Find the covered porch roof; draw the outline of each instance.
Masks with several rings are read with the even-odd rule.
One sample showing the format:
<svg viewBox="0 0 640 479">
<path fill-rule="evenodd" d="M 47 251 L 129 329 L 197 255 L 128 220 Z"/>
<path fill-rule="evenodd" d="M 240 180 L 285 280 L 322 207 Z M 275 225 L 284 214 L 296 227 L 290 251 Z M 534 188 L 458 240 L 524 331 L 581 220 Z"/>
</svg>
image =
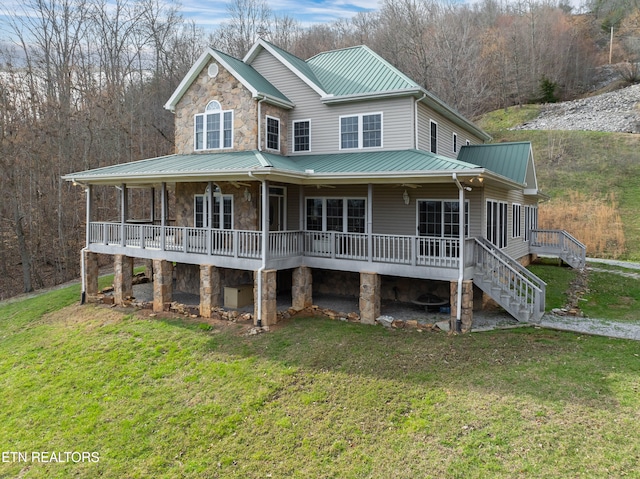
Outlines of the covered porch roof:
<svg viewBox="0 0 640 479">
<path fill-rule="evenodd" d="M 265 179 L 303 185 L 331 184 L 402 183 L 438 183 L 451 181 L 453 173 L 460 180 L 482 177 L 487 182 L 501 184 L 503 188 L 521 188 L 525 186 L 521 180 L 511 177 L 503 171 L 497 172 L 481 165 L 449 158 L 418 150 L 375 151 L 296 156 L 283 156 L 252 150 L 245 151 L 179 155 L 171 155 L 72 173 L 64 176 L 65 180 L 85 184 L 117 185 L 122 183 L 148 185 L 160 182 L 184 182 L 222 180 L 232 181 L 247 180 L 248 176 L 256 176 Z"/>
</svg>

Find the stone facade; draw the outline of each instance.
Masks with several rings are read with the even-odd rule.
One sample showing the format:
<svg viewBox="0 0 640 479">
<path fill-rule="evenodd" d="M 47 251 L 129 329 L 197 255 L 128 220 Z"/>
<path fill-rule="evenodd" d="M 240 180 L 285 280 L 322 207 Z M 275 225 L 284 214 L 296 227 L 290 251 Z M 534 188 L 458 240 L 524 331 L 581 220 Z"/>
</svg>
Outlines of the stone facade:
<svg viewBox="0 0 640 479">
<path fill-rule="evenodd" d="M 292 307 L 297 310 L 301 310 L 312 306 L 312 296 L 313 280 L 311 270 L 309 267 L 302 266 L 293 270 L 292 279 Z"/>
<path fill-rule="evenodd" d="M 207 104 L 212 100 L 216 100 L 220 103 L 223 110 L 233 110 L 233 148 L 223 151 L 240 151 L 257 149 L 257 103 L 250 92 L 230 73 L 223 66 L 218 64 L 219 71 L 215 78 L 208 77 L 208 65 L 217 64 L 213 59 L 201 72 L 182 97 L 176 106 L 175 113 L 175 142 L 177 154 L 190 154 L 194 152 L 194 114 L 204 113 Z"/>
<path fill-rule="evenodd" d="M 262 273 L 262 305 L 261 318 L 258 314 L 258 272 L 254 273 L 254 324 L 257 324 L 257 320 L 261 319 L 262 326 L 268 326 L 276 324 L 277 320 L 277 270 L 264 270 Z"/>
<path fill-rule="evenodd" d="M 464 280 L 462 283 L 461 323 L 461 332 L 464 333 L 470 332 L 472 327 L 474 298 L 474 288 L 472 280 Z M 458 281 L 450 281 L 450 288 L 451 319 L 452 331 L 456 330 L 457 315 Z"/>
<path fill-rule="evenodd" d="M 207 265 L 201 265 L 200 268 L 200 316 L 207 318 L 212 317 L 212 308 L 220 306 L 221 287 L 220 274 L 219 270 L 215 266 Z"/>
<path fill-rule="evenodd" d="M 154 260 L 153 265 L 154 274 L 153 287 L 153 312 L 162 312 L 165 308 L 165 304 L 172 302 L 173 286 L 173 263 L 163 260 Z"/>
<path fill-rule="evenodd" d="M 256 231 L 260 229 L 258 213 L 259 214 L 260 183 L 247 181 L 248 186 L 241 185 L 237 186 L 228 182 L 219 182 L 215 183 L 220 189 L 221 195 L 233 195 L 233 229 Z M 193 183 L 177 183 L 175 189 L 175 218 L 177 226 L 194 226 L 194 195 L 206 194 L 207 182 L 195 182 Z M 250 194 L 250 200 L 247 199 Z"/>
<path fill-rule="evenodd" d="M 123 255 L 118 254 L 114 256 L 114 303 L 120 305 L 133 296 L 132 279 L 133 281 L 133 258 Z"/>
<path fill-rule="evenodd" d="M 381 292 L 381 279 L 378 273 L 360 272 L 360 290 L 359 305 L 361 322 L 367 324 L 375 324 L 375 320 L 380 316 L 381 306 L 380 294 Z"/>
</svg>

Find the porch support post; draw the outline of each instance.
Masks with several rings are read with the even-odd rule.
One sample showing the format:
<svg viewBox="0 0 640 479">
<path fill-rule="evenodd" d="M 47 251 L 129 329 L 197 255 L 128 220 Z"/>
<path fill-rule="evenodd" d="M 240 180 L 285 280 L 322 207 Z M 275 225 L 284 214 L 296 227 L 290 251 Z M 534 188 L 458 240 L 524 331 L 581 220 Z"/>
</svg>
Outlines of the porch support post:
<svg viewBox="0 0 640 479">
<path fill-rule="evenodd" d="M 462 283 L 462 293 L 458 295 L 458 281 L 450 281 L 450 288 L 451 321 L 454 325 L 457 320 L 457 304 L 458 298 L 461 298 L 461 312 L 460 316 L 461 324 L 461 332 L 464 333 L 470 332 L 472 327 L 474 297 L 473 284 L 473 280 L 464 280 Z"/>
<path fill-rule="evenodd" d="M 160 217 L 161 226 L 160 247 L 163 252 L 166 246 L 166 231 L 165 231 L 167 211 L 167 204 L 166 183 L 162 181 L 161 186 L 161 219 Z"/>
<path fill-rule="evenodd" d="M 312 269 L 306 266 L 301 266 L 293 270 L 292 279 L 292 307 L 296 310 L 302 310 L 312 306 Z"/>
<path fill-rule="evenodd" d="M 153 312 L 160 312 L 164 311 L 165 304 L 172 302 L 173 284 L 173 263 L 165 260 L 154 260 L 153 263 L 154 276 L 153 287 Z"/>
<path fill-rule="evenodd" d="M 373 253 L 372 224 L 373 196 L 373 184 L 369 183 L 368 186 L 367 209 L 367 249 L 368 261 L 371 263 L 373 259 Z"/>
<path fill-rule="evenodd" d="M 86 233 L 85 246 L 88 248 L 90 244 L 90 227 L 92 216 L 93 199 L 92 196 L 93 189 L 92 185 L 88 185 L 85 191 L 86 191 Z"/>
<path fill-rule="evenodd" d="M 155 220 L 155 187 L 151 187 L 150 191 L 151 195 L 150 204 L 150 218 L 151 224 L 154 224 Z"/>
<path fill-rule="evenodd" d="M 132 297 L 133 293 L 132 287 L 133 271 L 133 258 L 125 255 L 118 254 L 114 256 L 114 303 L 121 306 L 127 300 Z"/>
<path fill-rule="evenodd" d="M 276 289 L 277 284 L 276 280 L 277 276 L 277 270 L 257 270 L 254 276 L 254 325 L 258 324 L 260 318 L 262 326 L 268 326 L 276 324 L 277 320 L 277 304 L 276 300 L 277 296 Z M 262 289 L 261 294 L 258 294 L 260 286 Z M 257 306 L 260 301 L 260 308 Z"/>
<path fill-rule="evenodd" d="M 212 265 L 200 265 L 200 304 L 199 308 L 200 316 L 207 318 L 212 318 L 212 308 L 220 306 L 220 296 L 221 290 L 220 283 L 220 273 L 217 267 Z"/>
<path fill-rule="evenodd" d="M 86 250 L 82 253 L 85 255 L 84 262 L 85 260 L 85 292 L 87 296 L 95 296 L 98 292 L 98 279 L 99 273 L 98 258 L 98 254 Z"/>
<path fill-rule="evenodd" d="M 380 316 L 381 306 L 381 279 L 380 274 L 368 272 L 360 272 L 360 290 L 359 305 L 361 322 L 367 324 L 375 324 L 375 320 Z"/>
</svg>

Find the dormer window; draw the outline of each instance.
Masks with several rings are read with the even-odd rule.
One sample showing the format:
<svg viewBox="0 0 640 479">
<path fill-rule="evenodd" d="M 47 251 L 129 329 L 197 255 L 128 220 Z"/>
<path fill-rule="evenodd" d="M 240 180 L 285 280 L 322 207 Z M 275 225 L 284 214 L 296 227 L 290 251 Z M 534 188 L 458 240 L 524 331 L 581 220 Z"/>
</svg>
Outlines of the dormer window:
<svg viewBox="0 0 640 479">
<path fill-rule="evenodd" d="M 195 115 L 194 122 L 194 148 L 196 151 L 201 150 L 232 148 L 233 142 L 233 110 L 222 110 L 221 104 L 217 101 L 213 100 L 208 103 L 205 109 L 205 113 Z"/>
</svg>

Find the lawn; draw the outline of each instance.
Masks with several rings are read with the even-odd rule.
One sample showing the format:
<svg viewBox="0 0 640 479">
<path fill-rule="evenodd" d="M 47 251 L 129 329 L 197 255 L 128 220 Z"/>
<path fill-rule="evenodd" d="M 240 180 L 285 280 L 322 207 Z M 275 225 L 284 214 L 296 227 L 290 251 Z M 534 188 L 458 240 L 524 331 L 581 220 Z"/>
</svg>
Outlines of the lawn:
<svg viewBox="0 0 640 479">
<path fill-rule="evenodd" d="M 265 335 L 245 336 L 241 325 L 175 318 L 150 318 L 148 314 L 90 305 L 77 306 L 77 288 L 58 291 L 22 302 L 0 306 L 0 453 L 48 453 L 49 462 L 11 460 L 11 455 L 1 455 L 0 477 L 84 477 L 365 478 L 640 477 L 640 359 L 636 342 L 530 328 L 459 336 L 385 328 L 314 318 L 296 318 Z M 52 452 L 63 458 L 65 452 L 90 453 L 90 461 L 50 462 Z"/>
</svg>

